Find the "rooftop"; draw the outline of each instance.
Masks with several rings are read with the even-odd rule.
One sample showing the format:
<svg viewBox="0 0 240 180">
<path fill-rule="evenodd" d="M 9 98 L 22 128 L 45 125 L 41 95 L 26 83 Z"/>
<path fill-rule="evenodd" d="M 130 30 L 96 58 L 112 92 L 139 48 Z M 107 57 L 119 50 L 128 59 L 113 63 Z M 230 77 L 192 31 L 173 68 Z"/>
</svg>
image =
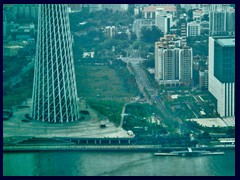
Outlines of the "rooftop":
<svg viewBox="0 0 240 180">
<path fill-rule="evenodd" d="M 207 127 L 214 127 L 212 126 L 219 127 L 217 126 L 221 127 L 224 127 L 231 126 L 227 124 L 220 118 L 200 118 L 198 119 L 190 119 L 190 121 L 195 121 L 201 125 Z"/>
<path fill-rule="evenodd" d="M 157 8 L 162 8 L 165 10 L 163 11 L 175 12 L 176 10 L 176 6 L 172 5 L 173 6 L 166 5 L 168 6 L 149 6 L 144 8 L 143 12 L 155 12 Z"/>
<path fill-rule="evenodd" d="M 235 38 L 226 38 L 222 39 L 218 39 L 217 42 L 222 46 L 235 46 Z"/>
</svg>

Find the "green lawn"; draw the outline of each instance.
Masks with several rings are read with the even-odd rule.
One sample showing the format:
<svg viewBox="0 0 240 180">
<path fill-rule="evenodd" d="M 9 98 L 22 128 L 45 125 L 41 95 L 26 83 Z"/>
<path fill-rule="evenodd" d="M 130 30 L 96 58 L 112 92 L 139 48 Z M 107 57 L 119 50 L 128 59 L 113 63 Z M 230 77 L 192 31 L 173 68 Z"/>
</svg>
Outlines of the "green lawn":
<svg viewBox="0 0 240 180">
<path fill-rule="evenodd" d="M 123 84 L 123 81 L 118 75 L 115 71 L 107 66 L 85 66 L 75 65 L 76 78 L 78 93 L 78 97 L 98 97 L 97 94 L 100 97 L 133 97 L 134 95 L 126 90 Z M 13 88 L 5 87 L 3 89 L 4 93 L 3 94 L 3 102 L 4 108 L 11 108 L 12 106 L 20 104 L 28 98 L 31 98 L 32 94 L 33 74 L 33 70 L 29 71 L 29 72 L 22 76 L 22 81 Z"/>
<path fill-rule="evenodd" d="M 179 96 L 178 98 L 179 102 L 183 102 L 187 101 L 192 102 L 196 102 L 195 98 L 191 96 Z"/>
<path fill-rule="evenodd" d="M 107 66 L 85 66 L 75 65 L 76 77 L 78 93 L 79 98 L 80 97 L 98 97 L 96 96 L 103 97 L 127 97 L 134 96 L 134 95 L 126 91 L 120 78 L 115 71 Z"/>
</svg>

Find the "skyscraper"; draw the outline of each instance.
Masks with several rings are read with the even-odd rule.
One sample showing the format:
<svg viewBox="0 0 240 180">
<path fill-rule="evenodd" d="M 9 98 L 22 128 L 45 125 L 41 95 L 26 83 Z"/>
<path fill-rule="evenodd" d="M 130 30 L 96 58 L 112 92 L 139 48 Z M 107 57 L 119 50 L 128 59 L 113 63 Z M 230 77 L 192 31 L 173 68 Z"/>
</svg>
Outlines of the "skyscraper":
<svg viewBox="0 0 240 180">
<path fill-rule="evenodd" d="M 181 33 L 182 41 L 183 45 L 186 45 L 187 44 L 187 40 L 185 39 L 187 39 L 186 26 L 186 22 L 182 22 L 181 25 Z"/>
<path fill-rule="evenodd" d="M 191 85 L 192 81 L 192 67 L 193 55 L 192 48 L 188 46 L 183 46 L 179 51 L 179 79 L 182 84 L 187 85 Z"/>
<path fill-rule="evenodd" d="M 231 8 L 230 7 L 229 5 L 225 4 L 221 4 L 215 5 L 217 4 L 212 4 L 211 6 L 210 4 L 209 19 L 210 24 L 209 27 L 209 35 L 212 36 L 217 36 L 234 35 L 235 33 L 235 10 Z"/>
<path fill-rule="evenodd" d="M 155 79 L 159 84 L 164 85 L 191 85 L 192 79 L 192 48 L 191 48 L 187 46 L 182 46 L 182 39 L 178 37 L 175 36 L 177 35 L 165 35 L 165 36 L 155 43 Z"/>
<path fill-rule="evenodd" d="M 209 37 L 209 90 L 212 95 L 217 99 L 217 110 L 221 117 L 235 116 L 235 38 L 229 37 Z"/>
<path fill-rule="evenodd" d="M 156 8 L 155 19 L 155 25 L 160 29 L 163 34 L 166 34 L 170 32 L 170 28 L 172 25 L 172 14 L 168 13 L 163 9 L 165 8 Z"/>
<path fill-rule="evenodd" d="M 36 54 L 34 75 L 33 92 L 32 101 L 33 99 L 32 110 L 32 118 L 41 121 L 51 122 L 54 123 L 75 121 L 79 119 L 79 115 L 77 97 L 77 92 L 73 58 L 71 33 L 70 35 L 69 19 L 67 11 L 67 5 L 57 4 L 39 4 L 38 28 L 38 32 Z"/>
</svg>

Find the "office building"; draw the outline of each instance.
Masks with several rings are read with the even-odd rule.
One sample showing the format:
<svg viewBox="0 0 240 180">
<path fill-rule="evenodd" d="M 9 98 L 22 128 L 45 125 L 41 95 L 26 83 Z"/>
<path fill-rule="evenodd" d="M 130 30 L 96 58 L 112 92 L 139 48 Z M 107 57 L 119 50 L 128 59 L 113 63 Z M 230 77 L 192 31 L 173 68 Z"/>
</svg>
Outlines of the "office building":
<svg viewBox="0 0 240 180">
<path fill-rule="evenodd" d="M 201 27 L 200 23 L 199 23 L 195 21 L 191 21 L 193 22 L 188 22 L 187 25 L 187 37 L 195 36 L 199 36 L 201 32 Z"/>
<path fill-rule="evenodd" d="M 217 112 L 223 117 L 235 116 L 235 38 L 231 37 L 227 37 L 209 37 L 209 83 L 208 88 L 210 92 L 217 100 Z"/>
<path fill-rule="evenodd" d="M 221 5 L 223 4 L 218 5 L 212 4 L 211 6 L 210 4 L 209 19 L 209 35 L 212 36 L 222 36 L 235 35 L 235 10 L 229 7 L 229 5 Z"/>
<path fill-rule="evenodd" d="M 160 29 L 163 34 L 166 34 L 170 32 L 170 27 L 172 27 L 172 14 L 168 13 L 163 9 L 165 8 L 158 8 L 156 9 L 155 20 L 155 25 Z"/>
</svg>

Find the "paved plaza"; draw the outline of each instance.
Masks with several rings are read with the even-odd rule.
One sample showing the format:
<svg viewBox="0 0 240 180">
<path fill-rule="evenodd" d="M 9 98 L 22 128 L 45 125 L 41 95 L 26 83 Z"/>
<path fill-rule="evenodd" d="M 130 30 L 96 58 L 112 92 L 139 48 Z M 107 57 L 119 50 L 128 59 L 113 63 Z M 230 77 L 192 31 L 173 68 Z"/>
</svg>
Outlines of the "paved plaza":
<svg viewBox="0 0 240 180">
<path fill-rule="evenodd" d="M 31 107 L 30 109 L 31 100 L 28 100 L 24 106 L 18 106 L 13 112 L 13 116 L 8 120 L 3 121 L 3 137 L 10 137 L 14 136 L 18 137 L 22 136 L 23 137 L 27 136 L 38 137 L 43 137 L 47 138 L 54 137 L 75 137 L 82 138 L 80 137 L 99 138 L 109 137 L 113 138 L 118 137 L 122 138 L 125 137 L 130 137 L 127 132 L 120 127 L 116 127 L 112 122 L 108 122 L 105 128 L 101 128 L 97 113 L 92 109 L 88 108 L 90 115 L 84 120 L 79 121 L 60 124 L 50 124 L 50 123 L 33 120 L 29 122 L 22 122 L 23 119 L 26 119 L 24 114 L 31 114 Z M 80 102 L 80 107 L 84 108 L 84 101 Z"/>
</svg>

